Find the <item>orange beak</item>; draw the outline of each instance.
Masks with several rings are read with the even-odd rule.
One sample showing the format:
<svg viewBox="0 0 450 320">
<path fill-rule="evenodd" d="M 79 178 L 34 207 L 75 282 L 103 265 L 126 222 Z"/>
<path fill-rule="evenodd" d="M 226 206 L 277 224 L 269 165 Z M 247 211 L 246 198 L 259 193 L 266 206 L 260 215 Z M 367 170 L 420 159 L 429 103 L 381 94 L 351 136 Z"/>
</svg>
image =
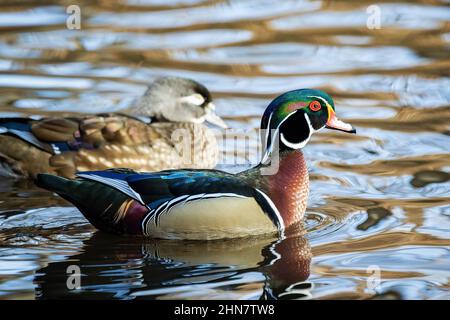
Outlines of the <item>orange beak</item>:
<svg viewBox="0 0 450 320">
<path fill-rule="evenodd" d="M 330 129 L 337 130 L 349 133 L 356 133 L 356 130 L 349 124 L 342 121 L 338 119 L 333 109 L 329 106 L 327 106 L 329 115 L 328 120 L 326 124 L 326 128 Z"/>
</svg>

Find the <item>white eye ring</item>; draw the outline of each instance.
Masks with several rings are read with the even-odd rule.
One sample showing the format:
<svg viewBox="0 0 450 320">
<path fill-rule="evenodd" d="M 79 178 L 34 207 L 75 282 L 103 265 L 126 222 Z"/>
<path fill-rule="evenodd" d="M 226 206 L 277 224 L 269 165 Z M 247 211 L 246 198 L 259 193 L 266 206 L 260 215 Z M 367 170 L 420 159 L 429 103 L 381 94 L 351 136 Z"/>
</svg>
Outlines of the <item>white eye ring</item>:
<svg viewBox="0 0 450 320">
<path fill-rule="evenodd" d="M 187 96 L 183 97 L 182 96 L 179 100 L 180 102 L 185 103 L 193 104 L 198 106 L 202 105 L 205 101 L 205 99 L 201 94 L 197 93 Z"/>
</svg>

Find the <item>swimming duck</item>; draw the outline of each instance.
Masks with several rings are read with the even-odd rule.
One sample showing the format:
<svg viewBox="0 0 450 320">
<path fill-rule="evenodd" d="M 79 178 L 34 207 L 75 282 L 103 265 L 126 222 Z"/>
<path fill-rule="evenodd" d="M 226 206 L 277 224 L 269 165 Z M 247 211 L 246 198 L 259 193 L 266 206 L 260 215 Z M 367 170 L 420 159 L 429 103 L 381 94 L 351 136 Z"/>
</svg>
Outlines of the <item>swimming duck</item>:
<svg viewBox="0 0 450 320">
<path fill-rule="evenodd" d="M 356 132 L 353 127 L 337 118 L 333 101 L 329 95 L 322 91 L 311 89 L 301 89 L 284 93 L 271 102 L 265 111 L 260 124 L 265 133 L 265 153 L 260 164 L 250 169 L 237 174 L 233 174 L 217 170 L 170 170 L 153 173 L 138 172 L 128 169 L 113 169 L 102 171 L 79 172 L 75 181 L 47 174 L 37 175 L 36 185 L 57 193 L 75 205 L 96 228 L 118 234 L 134 234 L 157 238 L 176 239 L 212 239 L 229 238 L 272 233 L 283 233 L 285 229 L 301 221 L 305 212 L 309 189 L 309 179 L 306 163 L 301 149 L 307 144 L 312 134 L 324 128 L 334 129 L 350 133 Z"/>
<path fill-rule="evenodd" d="M 220 127 L 226 127 L 224 121 L 216 115 L 210 92 L 201 84 L 189 79 L 174 77 L 164 77 L 156 80 L 132 107 L 120 113 L 103 114 L 77 117 L 65 117 L 45 118 L 38 120 L 31 118 L 0 118 L 0 175 L 15 177 L 33 177 L 40 172 L 57 174 L 66 177 L 73 177 L 76 171 L 101 170 L 113 167 L 126 167 L 138 170 L 151 171 L 180 168 L 213 168 L 218 160 L 217 142 L 212 132 L 201 123 L 205 121 Z M 183 138 L 191 137 L 193 144 L 189 144 L 195 151 L 189 158 Z"/>
</svg>

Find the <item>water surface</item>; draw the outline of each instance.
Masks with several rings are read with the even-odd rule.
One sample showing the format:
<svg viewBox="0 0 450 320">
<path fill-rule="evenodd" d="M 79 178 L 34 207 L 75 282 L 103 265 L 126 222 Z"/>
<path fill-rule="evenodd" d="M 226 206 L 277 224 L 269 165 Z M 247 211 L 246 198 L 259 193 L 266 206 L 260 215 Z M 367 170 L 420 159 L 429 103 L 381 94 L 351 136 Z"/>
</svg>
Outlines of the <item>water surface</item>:
<svg viewBox="0 0 450 320">
<path fill-rule="evenodd" d="M 258 127 L 261 114 L 269 101 L 281 92 L 302 87 L 322 88 L 334 97 L 339 115 L 358 127 L 358 136 L 327 131 L 316 134 L 305 150 L 311 177 L 311 191 L 305 223 L 283 240 L 267 237 L 237 240 L 205 242 L 160 241 L 115 237 L 96 232 L 77 210 L 60 198 L 25 181 L 0 180 L 0 299 L 44 299 L 48 298 L 125 299 L 261 299 L 436 299 L 449 298 L 450 257 L 449 138 L 450 108 L 450 9 L 446 1 L 381 2 L 381 29 L 368 29 L 366 9 L 373 1 L 203 1 L 197 0 L 149 1 L 121 0 L 93 4 L 89 1 L 78 1 L 82 13 L 81 30 L 67 30 L 65 2 L 50 1 L 0 2 L 0 113 L 6 115 L 112 111 L 126 107 L 156 76 L 171 75 L 191 77 L 205 84 L 213 93 L 219 113 L 235 128 L 248 129 Z M 66 285 L 67 267 L 78 265 L 83 273 L 80 290 L 69 290 Z M 370 286 L 378 269 L 381 279 L 379 286 Z"/>
</svg>

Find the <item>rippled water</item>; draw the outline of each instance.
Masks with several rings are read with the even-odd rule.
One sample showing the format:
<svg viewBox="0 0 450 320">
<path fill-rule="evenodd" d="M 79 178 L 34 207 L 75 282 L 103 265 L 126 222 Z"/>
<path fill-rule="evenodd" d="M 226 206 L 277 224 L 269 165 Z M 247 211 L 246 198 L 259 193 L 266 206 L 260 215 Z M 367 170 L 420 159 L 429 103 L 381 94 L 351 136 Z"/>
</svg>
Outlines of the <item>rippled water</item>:
<svg viewBox="0 0 450 320">
<path fill-rule="evenodd" d="M 203 83 L 213 91 L 218 110 L 234 128 L 255 128 L 266 105 L 276 94 L 296 88 L 313 87 L 325 89 L 334 97 L 339 115 L 358 127 L 358 136 L 329 132 L 318 133 L 305 150 L 312 179 L 310 200 L 304 230 L 295 231 L 284 240 L 264 238 L 214 242 L 157 241 L 115 237 L 96 232 L 78 211 L 59 198 L 24 181 L 0 181 L 0 299 L 88 298 L 137 299 L 207 298 L 269 299 L 320 298 L 448 299 L 450 270 L 449 130 L 450 118 L 450 10 L 447 1 L 382 2 L 381 8 L 381 29 L 368 30 L 366 9 L 373 1 L 213 1 L 209 3 L 193 0 L 102 1 L 95 6 L 89 1 L 77 1 L 82 13 L 81 30 L 66 30 L 65 2 L 0 2 L 0 110 L 2 114 L 45 114 L 49 111 L 61 112 L 118 110 L 144 91 L 147 83 L 161 74 L 191 77 Z M 66 268 L 77 264 L 82 270 L 81 290 L 68 290 Z M 381 283 L 373 289 L 374 280 L 380 270 Z"/>
</svg>

